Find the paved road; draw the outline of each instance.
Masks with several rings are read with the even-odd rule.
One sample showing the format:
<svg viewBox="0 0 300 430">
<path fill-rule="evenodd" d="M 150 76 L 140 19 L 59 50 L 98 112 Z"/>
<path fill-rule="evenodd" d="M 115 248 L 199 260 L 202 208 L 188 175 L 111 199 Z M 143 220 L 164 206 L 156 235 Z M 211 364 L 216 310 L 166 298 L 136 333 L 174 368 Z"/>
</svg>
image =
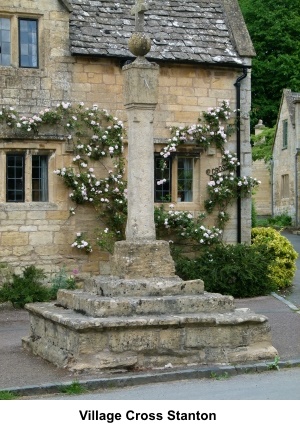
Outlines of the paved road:
<svg viewBox="0 0 300 430">
<path fill-rule="evenodd" d="M 207 379 L 164 383 L 150 384 L 143 386 L 126 388 L 114 390 L 104 390 L 76 396 L 50 396 L 44 397 L 44 400 L 150 400 L 300 400 L 300 368 L 272 370 L 268 372 L 241 375 L 219 379 Z"/>
</svg>

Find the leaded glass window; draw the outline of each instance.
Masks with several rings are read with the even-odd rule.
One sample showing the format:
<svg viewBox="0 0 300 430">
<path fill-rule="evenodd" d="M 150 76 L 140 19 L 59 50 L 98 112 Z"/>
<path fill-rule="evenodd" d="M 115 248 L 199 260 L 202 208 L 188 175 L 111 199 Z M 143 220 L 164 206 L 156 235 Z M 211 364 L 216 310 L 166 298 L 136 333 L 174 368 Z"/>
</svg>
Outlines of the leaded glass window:
<svg viewBox="0 0 300 430">
<path fill-rule="evenodd" d="M 24 154 L 7 154 L 6 179 L 6 198 L 7 202 L 24 202 L 24 196 L 25 174 L 25 162 L 24 164 L 25 159 Z"/>
<path fill-rule="evenodd" d="M 33 155 L 32 158 L 32 201 L 41 201 L 43 202 L 48 201 L 48 157 L 45 155 Z"/>
<path fill-rule="evenodd" d="M 19 19 L 19 63 L 20 67 L 29 68 L 38 68 L 38 21 L 29 19 Z"/>
<path fill-rule="evenodd" d="M 10 66 L 11 62 L 11 36 L 10 19 L 8 18 L 1 18 L 0 16 L 0 65 L 5 66 Z"/>
</svg>

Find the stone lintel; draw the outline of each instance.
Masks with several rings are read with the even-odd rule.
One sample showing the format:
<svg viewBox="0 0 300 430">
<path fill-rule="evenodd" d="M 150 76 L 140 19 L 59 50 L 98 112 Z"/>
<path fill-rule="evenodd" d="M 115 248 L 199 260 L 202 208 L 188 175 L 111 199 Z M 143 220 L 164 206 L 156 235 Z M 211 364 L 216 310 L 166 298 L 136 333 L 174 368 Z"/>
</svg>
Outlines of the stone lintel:
<svg viewBox="0 0 300 430">
<path fill-rule="evenodd" d="M 117 276 L 121 278 L 128 279 L 164 277 L 173 277 L 175 274 L 175 265 L 171 256 L 168 242 L 158 240 L 140 241 L 120 241 L 115 243 L 114 253 L 112 259 L 112 275 Z"/>
</svg>

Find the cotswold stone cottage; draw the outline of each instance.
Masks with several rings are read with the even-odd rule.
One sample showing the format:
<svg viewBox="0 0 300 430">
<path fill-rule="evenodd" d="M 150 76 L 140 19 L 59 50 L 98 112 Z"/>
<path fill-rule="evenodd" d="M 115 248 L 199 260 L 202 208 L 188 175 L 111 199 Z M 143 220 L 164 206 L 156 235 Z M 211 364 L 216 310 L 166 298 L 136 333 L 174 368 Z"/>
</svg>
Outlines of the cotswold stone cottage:
<svg viewBox="0 0 300 430">
<path fill-rule="evenodd" d="M 126 120 L 123 102 L 123 83 L 122 66 L 132 58 L 127 48 L 128 40 L 134 30 L 134 17 L 130 14 L 134 1 L 62 0 L 2 0 L 0 7 L 0 107 L 13 106 L 21 113 L 28 116 L 62 102 L 83 102 L 88 106 L 97 105 L 108 110 L 122 120 Z M 145 13 L 145 28 L 152 40 L 152 48 L 147 58 L 158 63 L 160 68 L 159 85 L 159 100 L 154 119 L 154 156 L 159 153 L 169 136 L 171 126 L 196 123 L 200 113 L 210 107 L 216 107 L 224 100 L 229 100 L 232 109 L 238 109 L 238 132 L 230 138 L 228 149 L 238 153 L 241 162 L 240 175 L 251 175 L 251 151 L 249 137 L 250 85 L 251 58 L 255 55 L 237 0 L 159 1 L 148 1 L 150 9 Z M 52 273 L 64 264 L 69 271 L 75 269 L 84 274 L 109 273 L 108 254 L 96 250 L 88 255 L 70 247 L 76 232 L 86 231 L 92 234 L 97 224 L 93 210 L 85 206 L 79 207 L 75 217 L 70 216 L 69 192 L 53 171 L 69 165 L 74 155 L 65 137 L 58 136 L 55 130 L 31 138 L 11 135 L 3 127 L 0 131 L 0 262 L 6 262 L 17 268 L 34 263 Z M 213 149 L 201 153 L 192 146 L 183 145 L 170 163 L 170 187 L 171 199 L 177 210 L 202 211 L 209 177 L 205 171 L 221 166 L 221 154 Z M 226 228 L 223 238 L 229 242 L 247 242 L 250 238 L 250 200 L 246 199 L 231 207 L 231 219 Z M 193 184 L 185 197 L 177 198 L 179 168 L 190 169 Z M 16 178 L 13 172 L 20 169 L 18 190 L 8 186 L 9 180 Z M 33 192 L 33 179 L 38 181 L 43 191 L 37 195 Z M 33 178 L 33 169 L 39 167 L 38 177 Z"/>
<path fill-rule="evenodd" d="M 269 161 L 267 164 L 264 159 L 253 161 L 252 170 L 252 176 L 258 178 L 261 182 L 260 186 L 255 192 L 253 198 L 257 215 L 260 216 L 269 217 L 272 215 L 271 198 L 271 177 L 270 175 L 271 171 Z M 256 136 L 260 134 L 264 131 L 265 127 L 261 119 L 255 127 L 255 134 Z M 262 138 L 261 141 L 256 142 L 256 146 L 264 143 L 264 138 Z"/>
<path fill-rule="evenodd" d="M 293 92 L 289 89 L 284 89 L 277 121 L 273 151 L 273 163 L 271 175 L 272 177 L 272 202 L 273 212 L 274 216 L 286 213 L 291 216 L 295 226 L 299 226 L 299 205 L 300 163 L 299 159 L 300 155 L 300 93 Z"/>
</svg>

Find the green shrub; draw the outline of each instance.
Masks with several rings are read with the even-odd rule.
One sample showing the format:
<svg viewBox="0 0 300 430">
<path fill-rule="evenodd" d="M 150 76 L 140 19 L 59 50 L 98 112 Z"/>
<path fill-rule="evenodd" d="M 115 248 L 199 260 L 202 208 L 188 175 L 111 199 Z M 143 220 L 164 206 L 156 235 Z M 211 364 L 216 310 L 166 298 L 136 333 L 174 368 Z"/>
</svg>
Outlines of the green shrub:
<svg viewBox="0 0 300 430">
<path fill-rule="evenodd" d="M 268 251 L 272 256 L 272 260 L 269 269 L 269 276 L 271 281 L 275 283 L 277 289 L 282 289 L 291 286 L 296 270 L 296 260 L 298 256 L 291 243 L 276 230 L 271 227 L 258 227 L 252 229 L 252 243 L 256 245 L 263 245 L 267 246 Z"/>
<path fill-rule="evenodd" d="M 261 218 L 257 217 L 257 218 L 255 225 L 252 221 L 252 227 L 269 227 L 280 228 L 287 227 L 292 225 L 292 220 L 291 216 L 286 213 L 284 213 L 273 217 Z"/>
<path fill-rule="evenodd" d="M 31 265 L 24 269 L 22 275 L 12 274 L 12 280 L 5 282 L 0 290 L 0 302 L 4 302 L 9 301 L 16 307 L 23 307 L 27 303 L 39 301 L 41 302 L 49 300 L 49 290 L 43 285 L 42 280 L 45 279 L 44 271 L 35 267 L 36 266 Z"/>
<path fill-rule="evenodd" d="M 243 244 L 233 245 L 228 245 L 220 244 L 211 249 L 206 251 L 197 259 L 189 259 L 175 254 L 176 273 L 184 279 L 203 279 L 206 291 L 224 294 L 233 296 L 237 298 L 258 296 L 268 294 L 276 289 L 276 285 L 270 278 L 268 268 L 272 261 L 273 255 L 268 249 L 265 244 L 255 245 L 247 245 Z"/>
<path fill-rule="evenodd" d="M 76 281 L 74 277 L 67 274 L 65 269 L 64 267 L 59 270 L 59 271 L 54 277 L 52 281 L 52 284 L 50 290 L 50 295 L 51 299 L 56 299 L 58 290 L 60 289 L 64 289 L 73 290 L 77 288 Z"/>
<path fill-rule="evenodd" d="M 292 224 L 292 220 L 291 216 L 286 213 L 281 213 L 283 214 L 277 215 L 278 216 L 268 218 L 268 225 L 271 226 L 284 227 L 291 226 Z"/>
</svg>

